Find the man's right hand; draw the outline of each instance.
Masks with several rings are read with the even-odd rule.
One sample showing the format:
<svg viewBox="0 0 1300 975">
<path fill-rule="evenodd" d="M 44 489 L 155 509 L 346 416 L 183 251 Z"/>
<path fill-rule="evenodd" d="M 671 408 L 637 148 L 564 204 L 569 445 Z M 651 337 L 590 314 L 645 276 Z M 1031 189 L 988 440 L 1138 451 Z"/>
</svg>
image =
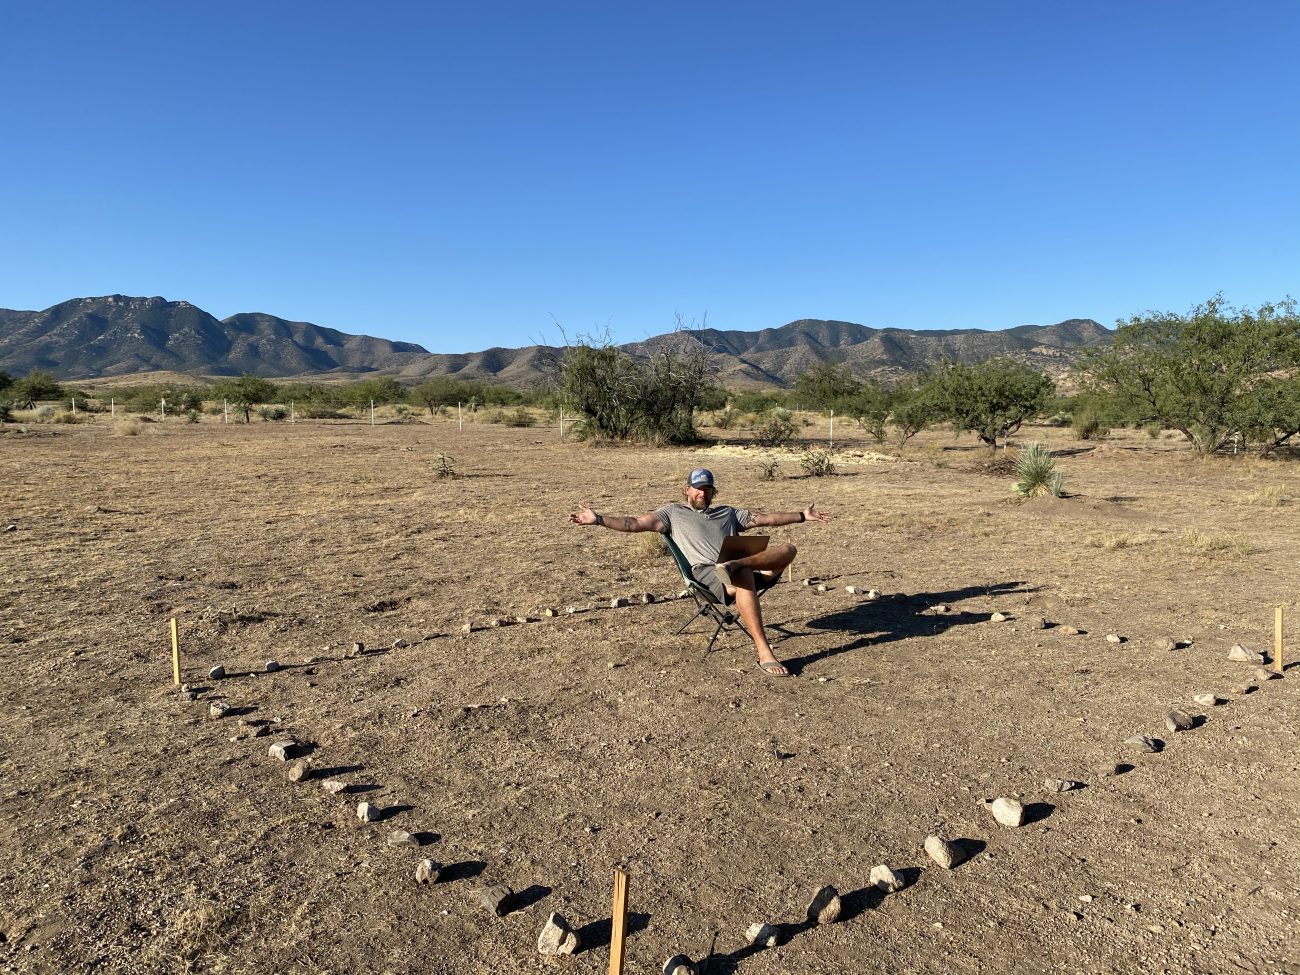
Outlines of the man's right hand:
<svg viewBox="0 0 1300 975">
<path fill-rule="evenodd" d="M 597 515 L 590 507 L 584 504 L 580 504 L 578 512 L 570 514 L 569 518 L 571 523 L 586 526 L 593 526 L 597 524 Z"/>
</svg>

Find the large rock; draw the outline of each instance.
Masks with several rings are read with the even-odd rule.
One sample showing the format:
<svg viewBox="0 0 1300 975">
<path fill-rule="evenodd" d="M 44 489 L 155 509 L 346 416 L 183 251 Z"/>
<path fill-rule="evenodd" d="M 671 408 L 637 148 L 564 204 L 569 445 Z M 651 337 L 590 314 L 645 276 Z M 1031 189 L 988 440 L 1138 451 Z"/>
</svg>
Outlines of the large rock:
<svg viewBox="0 0 1300 975">
<path fill-rule="evenodd" d="M 480 894 L 480 903 L 483 908 L 495 916 L 502 917 L 509 913 L 516 893 L 507 885 L 492 885 L 482 890 Z"/>
<path fill-rule="evenodd" d="M 989 810 L 997 822 L 1004 826 L 1016 828 L 1024 824 L 1025 818 L 1025 810 L 1023 805 L 1017 800 L 1005 797 L 1000 797 L 988 804 Z"/>
<path fill-rule="evenodd" d="M 1228 659 L 1234 661 L 1261 664 L 1265 662 L 1265 658 L 1263 654 L 1240 644 L 1236 644 L 1229 650 Z"/>
<path fill-rule="evenodd" d="M 552 912 L 549 917 L 538 938 L 538 952 L 544 956 L 573 955 L 581 945 L 579 939 L 562 914 Z"/>
<path fill-rule="evenodd" d="M 1263 682 L 1281 678 L 1283 675 L 1277 672 L 1263 667 L 1259 667 L 1252 672 L 1255 679 Z"/>
<path fill-rule="evenodd" d="M 882 864 L 873 867 L 870 872 L 869 883 L 884 893 L 893 893 L 903 889 L 904 881 L 887 865 Z"/>
<path fill-rule="evenodd" d="M 1194 722 L 1191 716 L 1182 711 L 1175 710 L 1168 713 L 1165 719 L 1166 728 L 1171 732 L 1178 732 L 1190 730 L 1194 727 Z"/>
<path fill-rule="evenodd" d="M 387 838 L 387 845 L 393 847 L 419 847 L 419 842 L 412 834 L 407 831 L 398 829 L 391 832 Z"/>
<path fill-rule="evenodd" d="M 1149 737 L 1142 735 L 1135 735 L 1125 739 L 1124 744 L 1132 747 L 1139 751 L 1147 753 L 1155 753 L 1159 751 L 1160 747 L 1157 741 Z"/>
<path fill-rule="evenodd" d="M 1197 704 L 1204 707 L 1213 707 L 1223 703 L 1222 699 L 1215 693 L 1194 694 L 1193 701 Z"/>
<path fill-rule="evenodd" d="M 268 751 L 269 757 L 282 761 L 288 761 L 293 755 L 298 746 L 297 742 L 291 739 L 283 739 L 275 742 L 270 745 Z"/>
<path fill-rule="evenodd" d="M 936 835 L 929 835 L 924 842 L 924 850 L 934 862 L 945 869 L 952 869 L 959 865 L 963 858 L 960 848 L 954 844 Z"/>
<path fill-rule="evenodd" d="M 209 719 L 218 720 L 225 717 L 231 710 L 230 706 L 224 702 L 218 701 L 210 704 L 209 711 Z"/>
<path fill-rule="evenodd" d="M 211 680 L 220 680 L 226 676 L 226 671 L 223 665 L 218 664 L 209 669 L 208 678 Z"/>
<path fill-rule="evenodd" d="M 745 936 L 749 945 L 759 947 L 774 947 L 780 943 L 780 930 L 777 926 L 761 922 L 750 925 Z"/>
<path fill-rule="evenodd" d="M 356 812 L 357 818 L 364 822 L 370 822 L 377 821 L 380 817 L 379 809 L 370 803 L 362 800 L 358 805 Z"/>
<path fill-rule="evenodd" d="M 835 887 L 831 885 L 826 885 L 817 890 L 808 905 L 806 911 L 808 920 L 819 925 L 831 924 L 838 920 L 842 909 L 841 900 Z"/>
<path fill-rule="evenodd" d="M 418 863 L 415 874 L 416 882 L 422 884 L 433 884 L 439 880 L 443 867 L 439 862 L 425 857 Z"/>
</svg>

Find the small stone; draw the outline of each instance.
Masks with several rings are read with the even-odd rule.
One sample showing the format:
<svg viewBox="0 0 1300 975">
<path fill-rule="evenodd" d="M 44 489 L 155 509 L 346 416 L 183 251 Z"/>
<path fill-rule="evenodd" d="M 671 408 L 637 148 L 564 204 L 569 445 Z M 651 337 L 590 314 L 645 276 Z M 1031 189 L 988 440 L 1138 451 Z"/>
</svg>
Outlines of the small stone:
<svg viewBox="0 0 1300 975">
<path fill-rule="evenodd" d="M 644 593 L 639 598 L 639 600 L 643 605 L 655 603 L 656 598 L 653 593 Z"/>
<path fill-rule="evenodd" d="M 1193 700 L 1195 703 L 1203 707 L 1214 707 L 1224 702 L 1216 693 L 1203 693 L 1194 695 Z"/>
<path fill-rule="evenodd" d="M 179 696 L 182 701 L 192 702 L 197 699 L 197 694 L 193 691 L 182 691 Z"/>
<path fill-rule="evenodd" d="M 824 593 L 829 591 L 829 587 L 825 584 L 818 584 L 816 588 L 818 592 Z"/>
<path fill-rule="evenodd" d="M 548 607 L 542 611 L 542 616 L 549 618 L 553 618 L 559 615 L 557 610 L 553 608 Z"/>
<path fill-rule="evenodd" d="M 483 908 L 497 917 L 502 917 L 509 913 L 511 902 L 514 896 L 514 891 L 506 885 L 491 885 L 480 892 L 480 903 Z"/>
<path fill-rule="evenodd" d="M 18 526 L 12 523 L 7 525 L 4 529 L 5 532 L 16 531 Z"/>
<path fill-rule="evenodd" d="M 1168 713 L 1165 719 L 1165 723 L 1167 730 L 1173 733 L 1190 730 L 1195 726 L 1191 716 L 1181 711 L 1175 710 Z"/>
<path fill-rule="evenodd" d="M 1264 655 L 1245 646 L 1240 644 L 1232 645 L 1227 658 L 1232 661 L 1245 662 L 1260 664 L 1265 662 Z"/>
<path fill-rule="evenodd" d="M 1262 682 L 1270 681 L 1276 679 L 1281 679 L 1283 675 L 1275 671 L 1263 667 L 1259 667 L 1252 671 L 1252 674 L 1255 679 Z"/>
<path fill-rule="evenodd" d="M 408 647 L 408 643 L 405 639 L 399 638 L 393 642 L 392 647 L 394 649 L 402 649 Z"/>
<path fill-rule="evenodd" d="M 538 938 L 538 953 L 544 956 L 569 955 L 575 954 L 580 945 L 577 934 L 571 928 L 564 916 L 552 911 Z"/>
<path fill-rule="evenodd" d="M 576 614 L 578 610 L 578 608 L 574 606 L 566 606 L 565 613 L 569 615 Z"/>
<path fill-rule="evenodd" d="M 1119 644 L 1125 642 L 1123 637 L 1114 633 L 1110 633 L 1105 636 L 1106 643 Z"/>
<path fill-rule="evenodd" d="M 1244 696 L 1256 690 L 1256 686 L 1254 684 L 1248 683 L 1232 686 L 1231 692 L 1239 696 Z"/>
<path fill-rule="evenodd" d="M 347 784 L 341 780 L 333 779 L 327 779 L 322 781 L 321 785 L 323 790 L 331 794 L 338 794 L 346 790 Z"/>
<path fill-rule="evenodd" d="M 540 620 L 536 617 L 526 615 L 515 617 L 514 622 L 518 624 L 527 624 L 534 623 Z"/>
<path fill-rule="evenodd" d="M 1174 640 L 1170 638 L 1166 638 L 1161 645 L 1163 650 L 1168 651 L 1166 652 L 1178 650 L 1178 643 Z"/>
<path fill-rule="evenodd" d="M 271 730 L 269 724 L 260 724 L 253 729 L 252 736 L 256 738 L 265 737 L 269 736 Z"/>
<path fill-rule="evenodd" d="M 996 612 L 991 615 L 990 620 L 992 622 L 1004 622 L 1008 620 L 1008 616 L 1005 614 L 1000 612 Z"/>
<path fill-rule="evenodd" d="M 852 595 L 856 595 L 862 593 L 861 589 L 855 586 L 850 585 L 845 587 L 846 592 Z"/>
<path fill-rule="evenodd" d="M 801 584 L 805 586 L 811 586 L 813 579 L 806 577 L 801 580 Z"/>
<path fill-rule="evenodd" d="M 231 709 L 229 705 L 222 701 L 212 702 L 209 708 L 209 718 L 214 720 L 223 718 L 228 714 Z"/>
<path fill-rule="evenodd" d="M 357 818 L 364 822 L 372 822 L 378 820 L 380 814 L 378 808 L 366 801 L 363 801 L 358 804 L 356 812 Z"/>
<path fill-rule="evenodd" d="M 876 600 L 881 597 L 881 593 L 878 590 L 872 589 L 866 593 L 866 598 L 869 600 Z"/>
<path fill-rule="evenodd" d="M 352 654 L 357 655 L 361 655 L 365 653 L 366 648 L 364 643 L 360 642 L 354 642 L 352 645 Z"/>
<path fill-rule="evenodd" d="M 698 975 L 698 968 L 686 955 L 678 954 L 666 960 L 663 967 L 663 975 Z"/>
<path fill-rule="evenodd" d="M 282 761 L 286 761 L 291 757 L 292 753 L 297 746 L 297 742 L 290 739 L 282 739 L 271 744 L 268 751 L 270 757 Z"/>
<path fill-rule="evenodd" d="M 932 608 L 933 613 L 944 614 L 950 612 L 950 607 L 945 604 L 938 604 Z"/>
<path fill-rule="evenodd" d="M 475 631 L 475 625 L 471 622 L 466 622 L 461 628 L 461 632 L 465 634 L 469 634 Z"/>
<path fill-rule="evenodd" d="M 1084 631 L 1072 626 L 1063 626 L 1058 628 L 1061 634 L 1067 636 L 1076 636 L 1081 635 Z"/>
<path fill-rule="evenodd" d="M 1017 828 L 1024 824 L 1025 816 L 1024 806 L 1017 800 L 1005 797 L 1000 797 L 988 804 L 989 810 L 997 822 L 1002 825 L 1013 828 Z"/>
<path fill-rule="evenodd" d="M 422 884 L 432 884 L 437 882 L 440 878 L 442 867 L 440 863 L 426 857 L 418 863 L 415 874 L 416 882 Z"/>
<path fill-rule="evenodd" d="M 219 680 L 225 677 L 226 673 L 225 669 L 223 665 L 219 664 L 209 669 L 208 678 L 211 680 Z"/>
<path fill-rule="evenodd" d="M 830 924 L 838 920 L 841 912 L 842 906 L 841 900 L 835 887 L 831 885 L 826 885 L 817 890 L 808 905 L 806 911 L 808 920 L 819 925 Z"/>
<path fill-rule="evenodd" d="M 873 867 L 870 872 L 869 883 L 884 893 L 893 893 L 903 889 L 904 881 L 887 865 L 882 864 Z"/>
<path fill-rule="evenodd" d="M 628 606 L 628 600 L 624 597 L 614 597 L 610 602 L 610 608 L 622 608 Z"/>
<path fill-rule="evenodd" d="M 391 847 L 418 847 L 419 843 L 413 835 L 407 831 L 398 829 L 391 832 L 387 838 L 387 845 Z"/>
<path fill-rule="evenodd" d="M 1125 739 L 1124 744 L 1133 746 L 1139 751 L 1147 753 L 1154 753 L 1160 750 L 1155 740 L 1143 735 L 1135 735 Z"/>
<path fill-rule="evenodd" d="M 752 924 L 747 928 L 745 936 L 748 944 L 752 946 L 763 947 L 776 947 L 780 941 L 780 929 L 776 926 L 762 922 Z"/>
<path fill-rule="evenodd" d="M 924 850 L 940 867 L 951 870 L 961 862 L 962 854 L 958 847 L 937 835 L 929 835 L 924 843 Z"/>
<path fill-rule="evenodd" d="M 1031 617 L 1027 622 L 1030 629 L 1046 629 L 1048 626 L 1048 621 L 1043 617 Z"/>
<path fill-rule="evenodd" d="M 1045 791 L 1059 793 L 1076 790 L 1083 787 L 1083 783 L 1073 780 L 1050 778 L 1045 780 L 1043 786 Z"/>
<path fill-rule="evenodd" d="M 274 659 L 266 661 L 264 668 L 265 672 L 272 673 L 280 670 L 280 664 L 275 660 Z"/>
<path fill-rule="evenodd" d="M 305 760 L 299 760 L 292 765 L 288 774 L 289 780 L 296 783 L 305 781 L 311 777 L 311 768 L 310 763 Z"/>
</svg>

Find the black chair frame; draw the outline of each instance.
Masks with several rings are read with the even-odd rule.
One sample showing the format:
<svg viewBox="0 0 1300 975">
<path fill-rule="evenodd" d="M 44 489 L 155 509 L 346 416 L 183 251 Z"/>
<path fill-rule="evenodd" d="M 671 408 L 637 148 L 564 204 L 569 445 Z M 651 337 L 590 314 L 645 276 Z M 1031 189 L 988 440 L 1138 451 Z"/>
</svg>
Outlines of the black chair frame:
<svg viewBox="0 0 1300 975">
<path fill-rule="evenodd" d="M 739 615 L 728 607 L 734 603 L 734 598 L 728 595 L 725 601 L 720 601 L 712 591 L 695 578 L 692 567 L 670 535 L 665 533 L 662 537 L 675 562 L 687 591 L 694 599 L 698 610 L 673 635 L 682 635 L 701 615 L 716 626 L 706 648 L 706 654 L 711 652 L 717 639 L 723 631 L 738 628 L 752 637 L 745 629 Z M 755 596 L 759 598 L 779 580 L 778 576 L 768 577 L 756 573 Z"/>
</svg>

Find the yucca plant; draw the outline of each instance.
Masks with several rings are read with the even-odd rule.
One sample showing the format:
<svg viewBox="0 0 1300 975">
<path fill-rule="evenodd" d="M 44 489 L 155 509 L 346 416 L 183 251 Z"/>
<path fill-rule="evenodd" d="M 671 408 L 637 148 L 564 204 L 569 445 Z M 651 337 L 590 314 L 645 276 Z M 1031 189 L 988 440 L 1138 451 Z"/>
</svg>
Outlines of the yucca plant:
<svg viewBox="0 0 1300 975">
<path fill-rule="evenodd" d="M 1028 443 L 1019 452 L 1015 461 L 1016 479 L 1012 486 L 1012 491 L 1018 500 L 1022 501 L 1046 495 L 1061 497 L 1064 478 L 1064 473 L 1056 469 L 1055 462 L 1048 450 L 1040 444 Z"/>
</svg>

